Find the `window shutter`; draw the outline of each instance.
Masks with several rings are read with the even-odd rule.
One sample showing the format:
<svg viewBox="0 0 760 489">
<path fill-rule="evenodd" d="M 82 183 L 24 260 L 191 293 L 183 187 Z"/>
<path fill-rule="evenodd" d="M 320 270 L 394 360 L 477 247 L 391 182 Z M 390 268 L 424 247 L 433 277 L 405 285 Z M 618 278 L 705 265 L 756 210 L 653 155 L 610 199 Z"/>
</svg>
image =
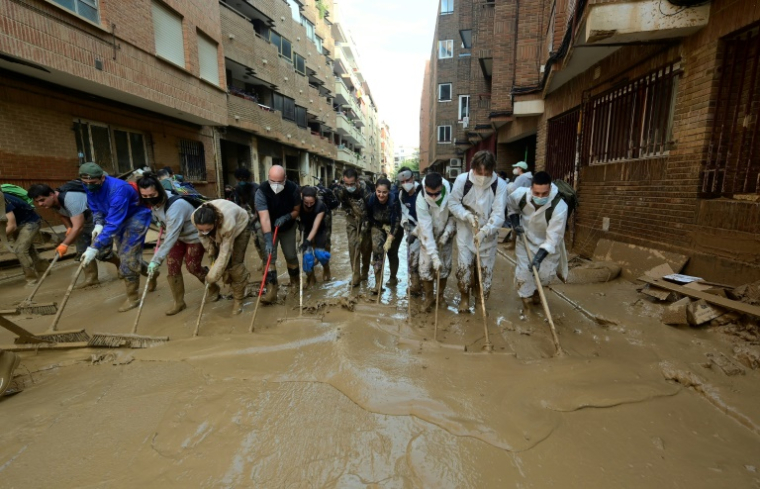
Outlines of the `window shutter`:
<svg viewBox="0 0 760 489">
<path fill-rule="evenodd" d="M 156 51 L 158 55 L 182 67 L 185 67 L 184 44 L 183 39 L 182 18 L 159 2 L 153 1 L 152 6 Z"/>
<path fill-rule="evenodd" d="M 212 42 L 202 35 L 198 35 L 198 45 L 200 72 L 200 77 L 216 85 L 219 85 L 218 49 L 217 44 Z"/>
</svg>

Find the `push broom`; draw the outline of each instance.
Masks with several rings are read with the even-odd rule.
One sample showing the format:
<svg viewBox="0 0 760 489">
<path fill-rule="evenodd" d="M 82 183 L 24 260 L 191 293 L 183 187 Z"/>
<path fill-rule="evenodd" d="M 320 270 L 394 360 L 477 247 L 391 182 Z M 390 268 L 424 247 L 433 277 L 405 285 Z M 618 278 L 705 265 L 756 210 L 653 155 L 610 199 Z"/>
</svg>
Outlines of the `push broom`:
<svg viewBox="0 0 760 489">
<path fill-rule="evenodd" d="M 56 314 L 57 310 L 57 306 L 56 302 L 35 304 L 32 301 L 39 289 L 45 279 L 49 276 L 50 272 L 60 257 L 57 251 L 52 261 L 43 275 L 39 280 L 33 291 L 27 299 L 18 304 L 17 309 L 20 314 L 28 314 L 49 315 Z"/>
</svg>

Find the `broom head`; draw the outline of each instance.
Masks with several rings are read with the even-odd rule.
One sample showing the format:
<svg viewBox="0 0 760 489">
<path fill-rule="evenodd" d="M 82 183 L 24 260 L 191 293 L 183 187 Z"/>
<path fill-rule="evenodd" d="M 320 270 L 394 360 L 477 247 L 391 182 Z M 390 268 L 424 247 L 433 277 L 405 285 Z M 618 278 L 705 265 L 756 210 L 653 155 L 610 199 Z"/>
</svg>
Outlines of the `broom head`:
<svg viewBox="0 0 760 489">
<path fill-rule="evenodd" d="M 88 344 L 89 347 L 102 348 L 132 348 L 136 349 L 147 348 L 160 345 L 169 341 L 169 337 L 155 337 L 130 334 L 120 334 L 94 333 Z"/>
</svg>

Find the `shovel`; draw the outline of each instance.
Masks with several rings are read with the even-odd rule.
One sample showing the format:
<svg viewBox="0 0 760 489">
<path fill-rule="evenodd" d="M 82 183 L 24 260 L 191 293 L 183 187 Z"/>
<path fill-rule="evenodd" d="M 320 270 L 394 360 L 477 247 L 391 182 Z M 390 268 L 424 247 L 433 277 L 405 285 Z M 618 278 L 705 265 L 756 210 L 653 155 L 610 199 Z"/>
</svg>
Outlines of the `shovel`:
<svg viewBox="0 0 760 489">
<path fill-rule="evenodd" d="M 556 356 L 562 356 L 566 353 L 561 348 L 556 330 L 544 291 L 540 280 L 540 276 L 537 268 L 532 265 L 533 258 L 526 235 L 523 232 L 522 236 L 527 255 L 530 262 L 534 277 L 542 304 L 545 313 L 551 329 L 552 337 L 554 343 Z"/>
</svg>

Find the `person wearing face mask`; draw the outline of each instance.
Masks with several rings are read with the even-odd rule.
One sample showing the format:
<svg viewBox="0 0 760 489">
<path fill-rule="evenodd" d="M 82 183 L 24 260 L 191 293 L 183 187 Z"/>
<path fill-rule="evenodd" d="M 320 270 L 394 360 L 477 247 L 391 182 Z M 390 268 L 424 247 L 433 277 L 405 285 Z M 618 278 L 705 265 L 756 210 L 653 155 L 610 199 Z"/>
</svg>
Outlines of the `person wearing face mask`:
<svg viewBox="0 0 760 489">
<path fill-rule="evenodd" d="M 420 243 L 416 232 L 417 222 L 416 201 L 418 200 L 420 184 L 415 181 L 414 175 L 408 167 L 401 167 L 397 174 L 397 178 L 401 187 L 399 194 L 401 205 L 402 215 L 401 224 L 407 236 L 408 264 L 408 271 L 410 283 L 410 294 L 414 296 L 419 296 L 421 292 L 419 269 Z"/>
<path fill-rule="evenodd" d="M 147 275 L 147 265 L 142 258 L 143 245 L 150 224 L 151 212 L 147 207 L 140 205 L 138 193 L 132 185 L 119 179 L 107 175 L 99 165 L 89 162 L 80 166 L 79 175 L 86 189 L 88 207 L 92 211 L 95 224 L 92 234 L 92 243 L 84 252 L 81 259 L 86 267 L 97 257 L 100 252 L 113 243 L 120 261 L 119 273 L 125 283 L 127 298 L 118 311 L 123 312 L 139 306 L 139 274 Z M 149 289 L 155 289 L 155 277 Z"/>
<path fill-rule="evenodd" d="M 367 220 L 367 204 L 373 194 L 369 190 L 364 183 L 359 180 L 356 170 L 352 168 L 348 168 L 343 171 L 342 180 L 343 185 L 337 189 L 336 196 L 346 213 L 346 228 L 350 262 L 352 273 L 352 285 L 357 288 L 363 280 L 367 280 L 371 258 L 372 246 L 369 226 L 365 224 Z"/>
<path fill-rule="evenodd" d="M 484 150 L 476 153 L 471 160 L 471 170 L 458 176 L 453 186 L 451 196 L 448 202 L 449 209 L 457 220 L 457 279 L 461 297 L 459 307 L 459 313 L 469 312 L 470 302 L 470 291 L 480 301 L 478 287 L 482 286 L 483 298 L 487 300 L 490 293 L 497 248 L 498 232 L 504 222 L 507 197 L 506 184 L 494 171 L 496 164 L 494 154 Z M 478 275 L 474 270 L 476 263 L 476 245 L 480 253 L 481 267 L 480 275 L 482 284 L 478 280 Z"/>
<path fill-rule="evenodd" d="M 564 236 L 568 215 L 568 206 L 562 199 L 558 189 L 547 172 L 535 173 L 530 188 L 519 188 L 509 196 L 509 218 L 518 237 L 515 251 L 517 262 L 515 276 L 519 296 L 522 300 L 524 314 L 529 314 L 531 304 L 538 304 L 540 300 L 532 269 L 534 265 L 538 270 L 541 283 L 546 286 L 555 276 L 562 257 L 566 255 Z M 522 239 L 523 232 L 527 239 L 534 260 L 530 261 Z"/>
<path fill-rule="evenodd" d="M 513 174 L 515 177 L 513 181 L 508 183 L 507 191 L 509 195 L 519 188 L 526 188 L 530 187 L 534 175 L 529 171 L 527 163 L 523 161 L 521 161 L 511 166 L 513 167 Z"/>
<path fill-rule="evenodd" d="M 195 209 L 193 205 L 178 195 L 170 195 L 155 176 L 151 174 L 146 174 L 137 181 L 141 203 L 150 208 L 154 219 L 164 230 L 163 237 L 148 266 L 149 277 L 157 277 L 160 265 L 166 259 L 168 272 L 167 279 L 174 301 L 173 307 L 166 311 L 166 315 L 175 315 L 186 308 L 184 297 L 185 288 L 181 268 L 183 260 L 188 271 L 204 283 L 208 270 L 201 265 L 204 253 L 204 249 L 199 240 L 198 231 L 191 221 L 191 216 Z M 217 299 L 219 294 L 218 286 L 209 291 L 209 300 L 213 301 Z"/>
<path fill-rule="evenodd" d="M 216 199 L 203 204 L 193 211 L 190 218 L 192 223 L 198 231 L 198 237 L 201 244 L 210 257 L 212 264 L 205 277 L 205 281 L 209 286 L 207 301 L 219 299 L 219 289 L 218 282 L 224 278 L 226 283 L 230 284 L 233 294 L 232 315 L 239 315 L 242 311 L 249 274 L 244 263 L 245 255 L 250 238 L 248 213 L 238 205 L 224 199 Z"/>
<path fill-rule="evenodd" d="M 332 229 L 331 212 L 327 205 L 318 198 L 317 188 L 307 186 L 302 188 L 302 203 L 299 218 L 303 240 L 301 247 L 304 265 L 304 271 L 307 275 L 307 284 L 311 285 L 316 283 L 314 268 L 317 262 L 321 263 L 323 268 L 323 282 L 331 279 L 330 267 L 331 229 Z"/>
<path fill-rule="evenodd" d="M 453 215 L 449 212 L 448 203 L 451 192 L 451 186 L 439 173 L 431 172 L 424 177 L 421 185 L 424 198 L 418 198 L 416 202 L 416 214 L 418 218 L 416 233 L 419 238 L 420 246 L 419 271 L 425 295 L 424 309 L 429 312 L 435 305 L 436 293 L 440 296 L 440 303 L 444 305 L 443 295 L 452 266 L 453 235 L 456 229 L 456 224 Z M 438 291 L 434 291 L 434 281 L 439 273 L 440 281 Z"/>
<path fill-rule="evenodd" d="M 394 286 L 398 284 L 397 275 L 399 264 L 398 252 L 403 236 L 403 229 L 401 225 L 401 203 L 391 190 L 391 182 L 386 179 L 380 179 L 376 184 L 376 191 L 367 204 L 367 223 L 371 231 L 373 259 L 373 267 L 375 275 L 375 287 L 372 291 L 373 295 L 381 292 L 383 258 L 387 257 L 389 263 L 390 275 L 387 285 Z"/>
<path fill-rule="evenodd" d="M 277 239 L 285 259 L 290 280 L 291 290 L 298 290 L 299 286 L 300 276 L 296 242 L 296 219 L 298 218 L 301 205 L 301 199 L 298 187 L 294 182 L 287 180 L 285 169 L 279 165 L 275 165 L 270 168 L 267 182 L 262 183 L 255 197 L 255 205 L 261 224 L 265 253 L 267 257 L 271 254 L 272 258 L 270 268 L 266 277 L 266 292 L 262 299 L 262 303 L 269 304 L 276 302 L 278 285 L 276 268 L 277 254 L 277 243 L 273 243 L 273 230 L 278 227 Z"/>
</svg>

